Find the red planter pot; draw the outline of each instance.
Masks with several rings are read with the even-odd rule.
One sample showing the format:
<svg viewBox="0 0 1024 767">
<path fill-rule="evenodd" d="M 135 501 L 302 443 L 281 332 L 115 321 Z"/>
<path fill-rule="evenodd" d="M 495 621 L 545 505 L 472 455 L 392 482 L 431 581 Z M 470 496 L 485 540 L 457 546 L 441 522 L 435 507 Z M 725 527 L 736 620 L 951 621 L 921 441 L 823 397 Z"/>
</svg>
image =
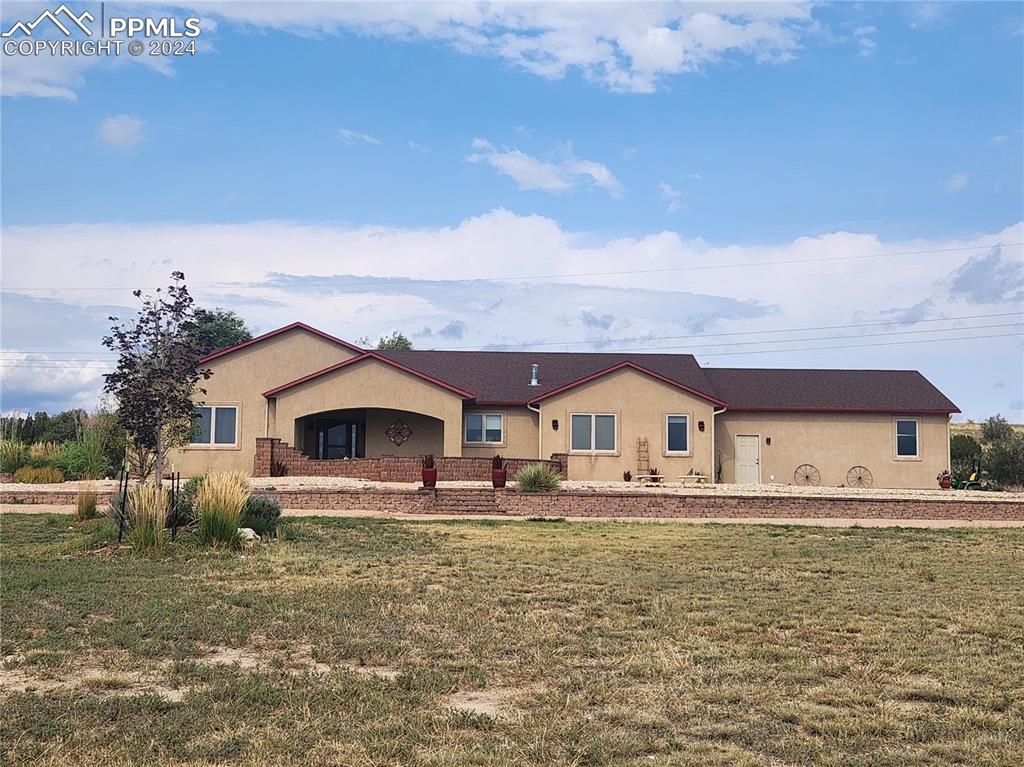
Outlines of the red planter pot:
<svg viewBox="0 0 1024 767">
<path fill-rule="evenodd" d="M 429 469 L 425 468 L 421 470 L 422 472 L 422 482 L 424 487 L 432 488 L 436 486 L 438 475 L 438 470 L 434 468 Z"/>
<path fill-rule="evenodd" d="M 492 484 L 495 489 L 503 488 L 506 486 L 507 478 L 507 469 L 492 469 Z"/>
<path fill-rule="evenodd" d="M 941 489 L 950 489 L 952 484 L 951 479 L 949 478 L 944 478 L 939 482 Z"/>
</svg>

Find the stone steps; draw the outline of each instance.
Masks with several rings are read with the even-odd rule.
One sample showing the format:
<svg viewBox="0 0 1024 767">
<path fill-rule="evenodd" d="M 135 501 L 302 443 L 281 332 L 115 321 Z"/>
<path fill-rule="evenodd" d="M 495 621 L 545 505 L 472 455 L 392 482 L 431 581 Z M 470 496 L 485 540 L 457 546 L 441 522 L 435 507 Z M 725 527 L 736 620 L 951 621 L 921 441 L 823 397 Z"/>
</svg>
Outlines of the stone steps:
<svg viewBox="0 0 1024 767">
<path fill-rule="evenodd" d="M 439 489 L 434 492 L 433 512 L 444 514 L 497 514 L 501 512 L 495 501 L 495 490 L 486 488 L 467 488 L 463 489 Z"/>
</svg>

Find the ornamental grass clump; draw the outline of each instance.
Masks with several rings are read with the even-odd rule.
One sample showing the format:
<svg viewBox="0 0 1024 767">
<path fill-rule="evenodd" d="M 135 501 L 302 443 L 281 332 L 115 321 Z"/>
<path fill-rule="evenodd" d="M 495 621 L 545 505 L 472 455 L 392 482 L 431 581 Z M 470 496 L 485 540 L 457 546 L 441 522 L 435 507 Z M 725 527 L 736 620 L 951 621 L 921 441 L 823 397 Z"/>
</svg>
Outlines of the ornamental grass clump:
<svg viewBox="0 0 1024 767">
<path fill-rule="evenodd" d="M 522 468 L 515 476 L 515 480 L 518 490 L 522 492 L 551 492 L 559 489 L 563 477 L 559 470 L 549 464 L 539 463 L 532 463 Z"/>
<path fill-rule="evenodd" d="M 130 527 L 128 540 L 136 552 L 142 553 L 162 550 L 166 542 L 165 526 L 169 504 L 168 494 L 153 483 L 138 485 L 130 489 L 127 498 L 127 520 Z"/>
<path fill-rule="evenodd" d="M 54 467 L 43 467 L 23 466 L 13 473 L 12 481 L 16 483 L 35 484 L 58 484 L 64 482 L 65 478 L 62 472 L 58 469 Z"/>
<path fill-rule="evenodd" d="M 97 494 L 93 485 L 89 484 L 81 486 L 76 496 L 76 506 L 75 519 L 79 522 L 86 521 L 98 517 L 99 513 L 97 509 Z"/>
<path fill-rule="evenodd" d="M 25 445 L 19 441 L 6 439 L 0 442 L 0 472 L 9 473 L 13 473 L 23 466 L 27 460 L 27 449 Z"/>
<path fill-rule="evenodd" d="M 243 508 L 248 498 L 247 477 L 239 471 L 209 474 L 197 489 L 195 502 L 196 528 L 197 537 L 202 544 L 216 548 L 234 548 L 240 545 L 239 529 Z"/>
</svg>

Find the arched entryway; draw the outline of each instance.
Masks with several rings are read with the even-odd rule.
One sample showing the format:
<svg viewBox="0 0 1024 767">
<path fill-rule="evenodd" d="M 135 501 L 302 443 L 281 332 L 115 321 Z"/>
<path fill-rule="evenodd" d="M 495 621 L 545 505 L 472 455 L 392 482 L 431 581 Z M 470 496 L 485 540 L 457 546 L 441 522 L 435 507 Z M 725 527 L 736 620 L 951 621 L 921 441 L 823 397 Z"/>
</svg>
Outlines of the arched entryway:
<svg viewBox="0 0 1024 767">
<path fill-rule="evenodd" d="M 381 408 L 350 408 L 317 412 L 295 419 L 294 447 L 311 459 L 338 459 L 389 456 L 444 455 L 444 422 L 437 418 L 409 411 Z"/>
</svg>

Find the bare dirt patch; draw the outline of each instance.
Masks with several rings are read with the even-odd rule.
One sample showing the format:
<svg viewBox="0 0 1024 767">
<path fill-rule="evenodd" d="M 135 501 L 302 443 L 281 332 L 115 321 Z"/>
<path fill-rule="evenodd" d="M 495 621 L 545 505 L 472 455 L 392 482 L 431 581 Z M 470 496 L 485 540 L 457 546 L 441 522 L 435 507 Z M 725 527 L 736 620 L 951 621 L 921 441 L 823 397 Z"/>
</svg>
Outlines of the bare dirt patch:
<svg viewBox="0 0 1024 767">
<path fill-rule="evenodd" d="M 496 687 L 483 690 L 455 692 L 444 697 L 444 703 L 445 707 L 468 712 L 475 715 L 486 716 L 492 718 L 512 718 L 517 712 L 517 708 L 512 704 L 516 698 L 528 693 L 537 691 L 538 687 L 526 687 L 522 688 L 508 687 Z"/>
</svg>

